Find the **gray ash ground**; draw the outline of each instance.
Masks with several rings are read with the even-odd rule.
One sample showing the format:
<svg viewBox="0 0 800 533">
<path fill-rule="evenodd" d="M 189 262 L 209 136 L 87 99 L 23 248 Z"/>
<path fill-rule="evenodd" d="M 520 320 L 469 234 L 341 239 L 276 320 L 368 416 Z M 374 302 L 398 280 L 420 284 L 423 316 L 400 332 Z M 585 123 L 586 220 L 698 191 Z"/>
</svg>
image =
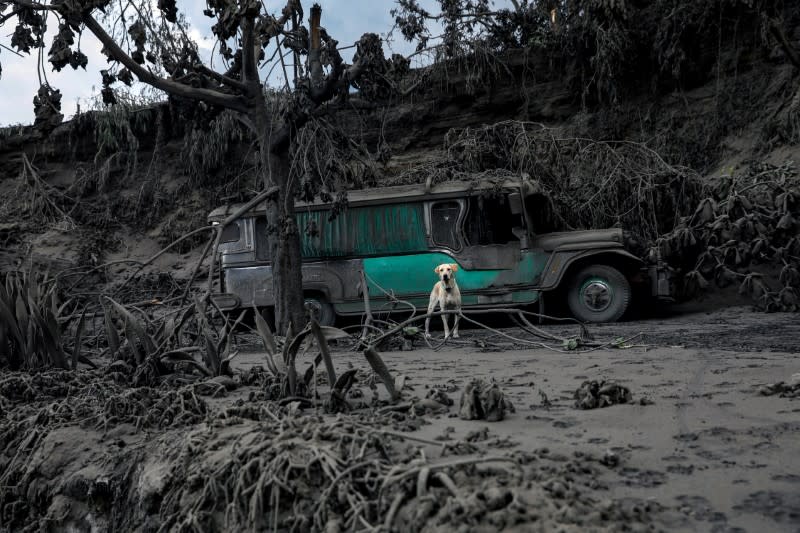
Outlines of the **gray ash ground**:
<svg viewBox="0 0 800 533">
<path fill-rule="evenodd" d="M 622 347 L 560 353 L 542 348 L 495 349 L 509 341 L 490 331 L 469 329 L 434 352 L 418 340 L 414 351 L 384 351 L 383 358 L 394 375 L 406 377 L 403 402 L 415 407 L 377 412 L 370 407 L 374 393 L 363 356 L 340 345 L 333 350 L 337 371 L 360 368 L 350 401 L 362 409 L 333 417 L 287 402 L 280 406 L 264 400 L 257 384 L 243 385 L 228 393 L 214 387 L 128 389 L 118 376 L 96 372 L 68 378 L 4 376 L 0 383 L 0 408 L 5 413 L 0 435 L 5 449 L 0 457 L 2 530 L 38 529 L 111 530 L 134 526 L 144 530 L 204 530 L 350 531 L 383 524 L 389 531 L 798 531 L 800 399 L 758 394 L 761 387 L 800 371 L 797 314 L 754 314 L 745 307 L 590 327 L 598 342 L 637 336 Z M 473 379 L 496 383 L 515 407 L 501 421 L 463 420 L 457 415 L 461 391 Z M 574 391 L 586 380 L 614 381 L 630 389 L 633 402 L 586 410 L 575 409 Z M 264 362 L 253 336 L 242 334 L 235 368 L 246 373 Z M 575 334 L 576 327 L 544 325 L 549 333 Z M 428 401 L 447 396 L 454 404 L 431 410 Z M 519 329 L 502 328 L 504 334 L 533 339 Z M 301 370 L 308 364 L 309 354 L 297 361 Z M 381 401 L 387 392 L 378 385 Z"/>
<path fill-rule="evenodd" d="M 599 338 L 629 337 L 641 333 L 633 343 L 663 346 L 676 346 L 695 349 L 716 349 L 747 352 L 772 351 L 794 352 L 800 349 L 800 316 L 792 313 L 768 313 L 754 312 L 749 306 L 739 306 L 721 310 L 703 310 L 703 306 L 695 304 L 680 306 L 666 306 L 658 311 L 658 316 L 642 319 L 634 316 L 620 323 L 592 325 L 589 330 Z M 563 334 L 574 333 L 574 327 L 546 326 L 546 330 Z"/>
</svg>

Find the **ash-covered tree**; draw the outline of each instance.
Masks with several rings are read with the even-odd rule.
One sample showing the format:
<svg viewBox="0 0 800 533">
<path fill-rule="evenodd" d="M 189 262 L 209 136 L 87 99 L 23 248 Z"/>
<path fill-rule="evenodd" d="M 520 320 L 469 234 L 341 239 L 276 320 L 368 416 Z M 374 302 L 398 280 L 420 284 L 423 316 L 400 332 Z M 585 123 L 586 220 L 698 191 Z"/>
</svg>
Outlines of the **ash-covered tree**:
<svg viewBox="0 0 800 533">
<path fill-rule="evenodd" d="M 61 93 L 41 75 L 48 60 L 53 70 L 87 68 L 88 58 L 81 50 L 81 36 L 88 31 L 101 42 L 109 64 L 101 67 L 103 101 L 111 106 L 115 101 L 113 86 L 118 82 L 131 86 L 134 79 L 165 92 L 197 118 L 208 120 L 225 109 L 234 112 L 255 139 L 267 208 L 268 230 L 273 269 L 277 327 L 283 332 L 291 321 L 297 328 L 305 322 L 302 291 L 300 237 L 294 214 L 294 200 L 299 191 L 299 180 L 293 178 L 290 162 L 291 147 L 307 123 L 335 109 L 335 102 L 346 97 L 350 87 L 368 86 L 392 65 L 384 58 L 379 36 L 365 33 L 357 44 L 354 65 L 346 64 L 337 48 L 337 41 L 320 25 L 322 8 L 314 4 L 306 15 L 300 0 L 287 0 L 284 5 L 267 7 L 268 2 L 253 0 L 208 0 L 203 14 L 215 20 L 212 29 L 216 42 L 212 58 L 202 58 L 175 0 L 125 0 L 54 0 L 38 2 L 27 0 L 0 1 L 0 29 L 11 38 L 5 44 L 21 53 L 39 53 L 41 86 L 34 98 L 35 125 L 46 132 L 61 122 Z M 278 90 L 268 89 L 266 81 L 275 70 L 283 71 L 285 86 Z M 303 195 L 314 194 L 320 185 L 312 180 L 303 184 Z M 45 42 L 46 29 L 57 25 L 58 31 L 49 44 Z"/>
<path fill-rule="evenodd" d="M 691 88 L 706 82 L 720 66 L 721 46 L 730 42 L 744 54 L 783 55 L 785 60 L 800 68 L 800 52 L 792 45 L 790 36 L 800 20 L 800 3 L 781 0 L 440 0 L 422 5 L 418 0 L 398 0 L 392 14 L 402 37 L 417 43 L 417 51 L 435 49 L 438 59 L 492 57 L 501 63 L 505 52 L 524 50 L 532 56 L 549 58 L 552 69 L 560 71 L 576 97 L 586 106 L 616 104 L 648 85 L 656 92 Z"/>
</svg>

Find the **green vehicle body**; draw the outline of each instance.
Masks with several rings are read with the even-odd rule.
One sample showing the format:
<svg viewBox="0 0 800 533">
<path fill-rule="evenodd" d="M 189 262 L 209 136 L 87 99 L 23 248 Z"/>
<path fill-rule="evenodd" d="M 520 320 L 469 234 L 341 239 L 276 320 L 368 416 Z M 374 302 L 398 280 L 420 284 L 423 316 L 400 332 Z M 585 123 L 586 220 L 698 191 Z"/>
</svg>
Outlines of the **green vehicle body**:
<svg viewBox="0 0 800 533">
<path fill-rule="evenodd" d="M 373 311 L 391 305 L 390 295 L 422 309 L 427 307 L 430 291 L 437 279 L 433 268 L 445 262 L 459 265 L 457 280 L 465 309 L 517 306 L 537 303 L 544 293 L 559 288 L 572 270 L 592 262 L 613 265 L 632 280 L 647 281 L 647 273 L 639 259 L 624 248 L 622 231 L 617 229 L 538 233 L 546 223 L 548 202 L 527 179 L 478 182 L 450 182 L 435 186 L 417 185 L 350 191 L 347 206 L 333 215 L 334 206 L 322 202 L 296 204 L 297 225 L 302 232 L 303 282 L 307 297 L 331 307 L 336 315 L 354 315 L 364 313 L 362 272 Z M 245 307 L 268 307 L 274 305 L 271 267 L 268 255 L 264 205 L 256 207 L 224 230 L 220 250 L 220 292 L 214 295 L 216 301 L 225 311 Z M 214 210 L 209 216 L 210 223 L 218 223 L 238 207 L 228 206 Z M 652 293 L 659 293 L 658 272 L 650 272 L 656 276 Z M 661 282 L 661 293 L 669 288 Z"/>
</svg>

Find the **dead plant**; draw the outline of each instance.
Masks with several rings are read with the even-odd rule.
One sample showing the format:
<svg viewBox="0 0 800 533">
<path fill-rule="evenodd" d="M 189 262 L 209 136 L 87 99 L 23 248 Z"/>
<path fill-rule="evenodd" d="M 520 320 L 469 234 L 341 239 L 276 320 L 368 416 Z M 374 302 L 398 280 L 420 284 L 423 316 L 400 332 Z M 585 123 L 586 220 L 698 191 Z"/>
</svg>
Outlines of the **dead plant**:
<svg viewBox="0 0 800 533">
<path fill-rule="evenodd" d="M 799 309 L 800 271 L 800 179 L 792 161 L 778 166 L 766 164 L 752 165 L 736 172 L 732 170 L 720 178 L 708 196 L 697 203 L 693 214 L 681 218 L 675 229 L 658 238 L 650 253 L 651 258 L 661 257 L 681 273 L 683 297 L 691 297 L 710 289 L 712 283 L 721 288 L 738 283 L 740 293 L 751 297 L 759 308 L 766 311 L 795 311 Z"/>
<path fill-rule="evenodd" d="M 46 278 L 33 272 L 13 273 L 6 273 L 0 288 L 0 362 L 14 370 L 35 370 L 54 367 L 63 369 L 76 368 L 78 361 L 89 362 L 80 352 L 80 341 L 83 325 L 83 315 L 78 323 L 72 356 L 68 356 L 64 346 L 63 331 L 69 319 L 63 319 L 64 310 L 70 302 L 60 303 L 57 293 L 57 286 Z"/>
</svg>

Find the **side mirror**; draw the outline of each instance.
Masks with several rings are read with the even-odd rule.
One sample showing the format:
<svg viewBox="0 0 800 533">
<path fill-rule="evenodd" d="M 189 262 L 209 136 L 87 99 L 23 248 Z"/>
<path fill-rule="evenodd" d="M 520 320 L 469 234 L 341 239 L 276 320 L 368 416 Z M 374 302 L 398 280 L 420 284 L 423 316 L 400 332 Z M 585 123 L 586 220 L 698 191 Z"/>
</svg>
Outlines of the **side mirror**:
<svg viewBox="0 0 800 533">
<path fill-rule="evenodd" d="M 523 213 L 523 204 L 522 197 L 520 193 L 509 193 L 508 198 L 511 214 L 518 215 Z"/>
</svg>

